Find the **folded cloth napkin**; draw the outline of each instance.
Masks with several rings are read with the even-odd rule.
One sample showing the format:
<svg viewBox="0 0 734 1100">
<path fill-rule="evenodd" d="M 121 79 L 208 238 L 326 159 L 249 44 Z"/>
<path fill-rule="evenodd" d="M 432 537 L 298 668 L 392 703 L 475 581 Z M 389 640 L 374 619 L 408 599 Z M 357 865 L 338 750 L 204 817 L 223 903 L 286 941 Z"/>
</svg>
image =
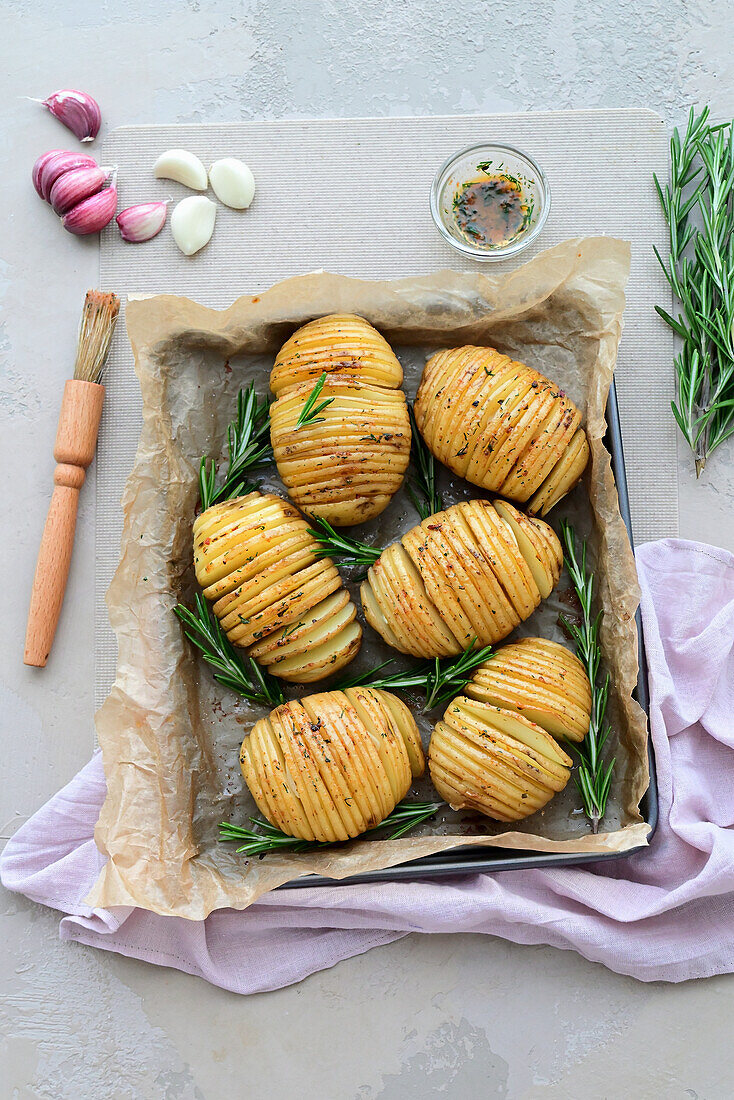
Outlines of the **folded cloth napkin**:
<svg viewBox="0 0 734 1100">
<path fill-rule="evenodd" d="M 575 951 L 616 971 L 644 980 L 680 981 L 734 970 L 734 618 L 734 556 L 722 550 L 676 539 L 642 546 L 637 554 L 651 694 L 651 728 L 657 762 L 661 822 L 649 848 L 629 857 L 579 868 L 519 871 L 429 881 L 301 889 L 271 893 L 243 912 L 220 910 L 201 923 L 160 916 L 139 909 L 93 910 L 82 903 L 103 862 L 91 835 L 106 791 L 99 754 L 11 839 L 0 862 L 3 885 L 66 914 L 60 925 L 61 937 L 185 971 L 236 992 L 249 993 L 279 988 L 344 959 L 413 932 L 474 932 L 500 936 L 517 943 L 547 944 Z"/>
</svg>

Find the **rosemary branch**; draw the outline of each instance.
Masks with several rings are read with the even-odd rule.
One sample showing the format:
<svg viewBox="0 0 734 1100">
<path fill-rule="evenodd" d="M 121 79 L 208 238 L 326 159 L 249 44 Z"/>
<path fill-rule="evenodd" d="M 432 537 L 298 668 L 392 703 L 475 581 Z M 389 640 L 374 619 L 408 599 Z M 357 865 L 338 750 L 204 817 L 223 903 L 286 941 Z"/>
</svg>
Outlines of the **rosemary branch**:
<svg viewBox="0 0 734 1100">
<path fill-rule="evenodd" d="M 603 612 L 593 615 L 593 572 L 587 570 L 585 540 L 581 542 L 581 555 L 579 561 L 575 530 L 565 521 L 561 521 L 561 536 L 563 544 L 565 565 L 581 607 L 581 623 L 576 625 L 563 616 L 559 619 L 574 641 L 577 655 L 583 664 L 591 686 L 591 709 L 589 730 L 585 740 L 578 744 L 568 742 L 568 748 L 575 754 L 578 764 L 575 780 L 582 798 L 584 811 L 591 824 L 592 832 L 597 834 L 599 823 L 604 815 L 609 794 L 615 758 L 605 764 L 603 750 L 610 733 L 610 725 L 605 722 L 610 680 L 609 672 L 604 678 L 600 676 L 601 652 L 599 633 Z"/>
<path fill-rule="evenodd" d="M 426 700 L 424 712 L 447 703 L 463 690 L 475 668 L 489 659 L 493 651 L 491 645 L 476 649 L 476 637 L 467 648 L 459 657 L 423 661 L 413 667 L 384 676 L 379 676 L 380 671 L 394 662 L 392 658 L 373 669 L 334 685 L 336 690 L 361 685 L 387 690 L 404 690 L 417 689 L 425 695 Z"/>
<path fill-rule="evenodd" d="M 196 594 L 194 611 L 180 604 L 173 609 L 181 621 L 187 638 L 199 649 L 203 658 L 214 670 L 214 678 L 224 686 L 241 695 L 251 702 L 272 708 L 284 702 L 284 696 L 279 681 L 260 667 L 252 658 L 241 656 L 228 640 L 215 616 L 211 612 L 204 597 L 200 593 Z"/>
<path fill-rule="evenodd" d="M 257 827 L 257 831 L 225 822 L 220 823 L 220 841 L 243 841 L 236 851 L 251 856 L 261 856 L 273 851 L 283 850 L 293 853 L 330 847 L 339 842 L 323 842 L 303 840 L 289 836 L 267 821 L 250 817 L 250 821 Z M 368 837 L 378 832 L 391 831 L 384 839 L 396 839 L 431 817 L 443 806 L 445 802 L 418 802 L 405 800 L 399 803 L 388 817 L 356 839 Z"/>
<path fill-rule="evenodd" d="M 325 399 L 317 405 L 316 403 L 323 389 L 327 376 L 326 372 L 323 372 L 302 407 L 293 430 L 297 430 L 306 425 L 323 422 L 325 418 L 318 415 L 334 401 L 333 397 Z"/>
<path fill-rule="evenodd" d="M 247 479 L 247 475 L 270 464 L 274 460 L 269 437 L 269 402 L 267 398 L 258 398 L 252 383 L 244 389 L 240 390 L 237 399 L 237 416 L 228 427 L 227 435 L 228 445 L 227 470 L 221 485 L 216 489 L 217 467 L 213 460 L 206 457 L 201 458 L 199 477 L 201 509 L 205 510 L 217 502 L 245 494 L 257 487 Z"/>
<path fill-rule="evenodd" d="M 703 471 L 708 457 L 734 432 L 734 170 L 734 122 L 710 126 L 708 106 L 697 116 L 692 108 L 683 139 L 676 128 L 671 139 L 671 184 L 663 186 L 655 175 L 655 183 L 669 229 L 670 261 L 667 266 L 656 247 L 655 253 L 681 309 L 675 318 L 659 306 L 655 310 L 683 342 L 674 362 L 677 381 L 677 397 L 671 408 L 679 427 L 694 454 L 697 477 Z"/>
<path fill-rule="evenodd" d="M 423 439 L 417 427 L 412 404 L 408 403 L 408 409 L 412 433 L 411 452 L 412 473 L 406 483 L 406 490 L 421 519 L 423 521 L 443 509 L 442 498 L 437 485 L 436 460 Z"/>
<path fill-rule="evenodd" d="M 372 565 L 380 556 L 384 549 L 355 540 L 343 535 L 339 534 L 329 522 L 319 517 L 310 516 L 309 520 L 312 526 L 307 530 L 318 542 L 324 556 L 335 558 L 348 565 Z"/>
</svg>

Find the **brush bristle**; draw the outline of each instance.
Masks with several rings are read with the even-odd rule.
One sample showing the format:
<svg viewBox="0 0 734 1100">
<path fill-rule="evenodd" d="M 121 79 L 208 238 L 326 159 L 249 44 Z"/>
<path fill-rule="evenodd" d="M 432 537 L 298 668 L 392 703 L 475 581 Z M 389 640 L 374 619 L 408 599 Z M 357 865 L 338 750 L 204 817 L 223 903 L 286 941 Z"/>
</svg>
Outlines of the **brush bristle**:
<svg viewBox="0 0 734 1100">
<path fill-rule="evenodd" d="M 108 354 L 111 339 L 119 311 L 120 300 L 114 293 L 89 290 L 86 295 L 80 326 L 74 375 L 74 379 L 98 383 Z"/>
</svg>

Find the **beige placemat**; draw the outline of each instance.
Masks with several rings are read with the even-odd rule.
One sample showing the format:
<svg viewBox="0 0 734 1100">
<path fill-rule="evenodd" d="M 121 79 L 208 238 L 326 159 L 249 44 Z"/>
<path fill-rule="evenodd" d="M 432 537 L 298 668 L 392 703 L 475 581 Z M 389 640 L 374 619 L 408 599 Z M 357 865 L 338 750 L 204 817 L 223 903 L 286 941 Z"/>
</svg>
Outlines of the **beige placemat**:
<svg viewBox="0 0 734 1100">
<path fill-rule="evenodd" d="M 632 266 L 617 380 L 635 540 L 641 542 L 678 533 L 676 442 L 670 403 L 673 393 L 673 337 L 654 312 L 655 303 L 670 304 L 670 295 L 653 253 L 653 242 L 664 251 L 665 232 L 651 173 L 667 175 L 667 137 L 663 121 L 651 111 L 617 110 L 482 116 L 246 122 L 221 125 L 125 127 L 110 133 L 99 155 L 101 163 L 117 165 L 120 206 L 190 193 L 177 184 L 153 179 L 152 166 L 159 153 L 172 146 L 192 149 L 208 164 L 229 154 L 246 160 L 256 176 L 259 191 L 251 209 L 243 213 L 219 207 L 214 238 L 203 252 L 187 260 L 176 250 L 168 229 L 147 245 L 125 245 L 112 229 L 101 235 L 101 285 L 121 294 L 166 292 L 188 296 L 210 306 L 224 308 L 241 294 L 256 292 L 289 275 L 320 269 L 366 278 L 407 276 L 448 268 L 471 271 L 478 265 L 453 251 L 435 231 L 428 208 L 429 186 L 438 166 L 459 147 L 490 138 L 527 148 L 546 171 L 552 191 L 552 209 L 540 241 L 514 263 L 569 236 L 605 233 L 632 241 Z M 96 463 L 97 511 L 96 578 L 96 695 L 101 704 L 115 678 L 116 646 L 103 598 L 119 557 L 121 527 L 120 496 L 134 458 L 140 426 L 140 397 L 123 323 L 116 333 L 106 381 L 108 389 Z"/>
</svg>

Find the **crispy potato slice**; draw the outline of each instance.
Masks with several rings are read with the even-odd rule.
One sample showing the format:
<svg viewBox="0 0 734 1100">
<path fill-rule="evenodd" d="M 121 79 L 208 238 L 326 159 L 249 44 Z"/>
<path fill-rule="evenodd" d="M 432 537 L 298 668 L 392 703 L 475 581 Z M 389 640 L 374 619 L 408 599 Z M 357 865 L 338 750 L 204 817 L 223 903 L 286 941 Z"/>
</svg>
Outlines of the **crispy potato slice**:
<svg viewBox="0 0 734 1100">
<path fill-rule="evenodd" d="M 379 385 L 395 389 L 401 385 L 403 376 L 400 364 L 386 340 L 364 318 L 346 314 L 334 314 L 314 320 L 298 329 L 280 349 L 271 374 L 270 383 L 272 392 L 277 394 L 299 381 L 317 379 L 323 371 L 355 375 Z"/>
</svg>

